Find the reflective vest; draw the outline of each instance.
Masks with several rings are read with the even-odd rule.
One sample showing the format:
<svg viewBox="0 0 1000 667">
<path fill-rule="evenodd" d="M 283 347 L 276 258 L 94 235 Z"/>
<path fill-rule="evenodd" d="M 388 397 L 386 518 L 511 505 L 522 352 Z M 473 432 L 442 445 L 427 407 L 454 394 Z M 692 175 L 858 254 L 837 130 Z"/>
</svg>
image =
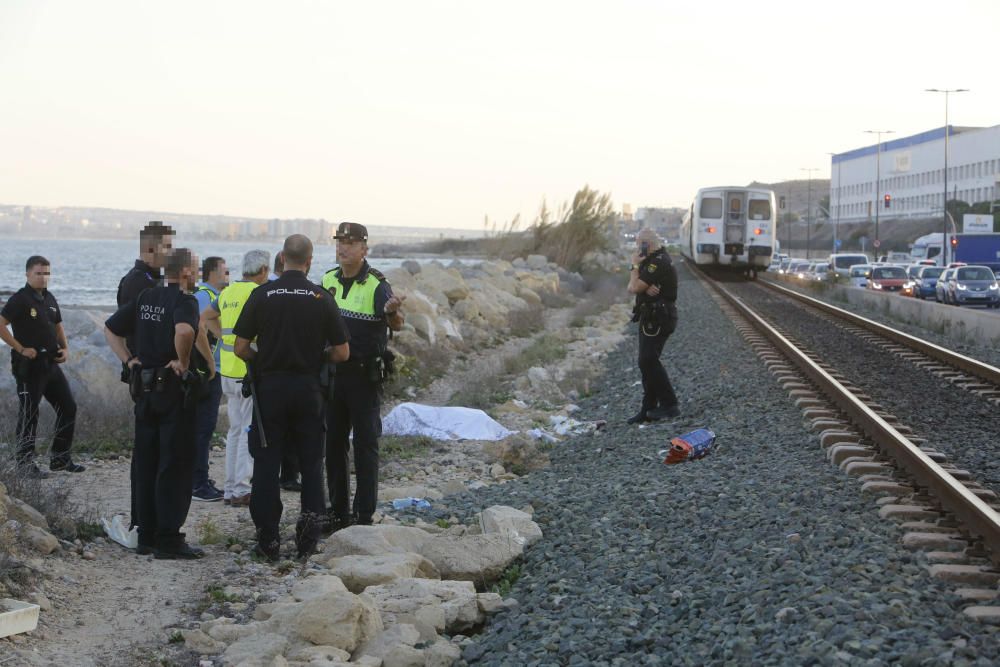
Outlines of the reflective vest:
<svg viewBox="0 0 1000 667">
<path fill-rule="evenodd" d="M 236 338 L 233 329 L 251 292 L 259 286 L 255 282 L 249 281 L 237 281 L 225 288 L 219 296 L 217 302 L 220 314 L 220 325 L 222 336 L 220 359 L 220 372 L 223 376 L 234 379 L 243 379 L 247 371 L 245 362 L 235 355 L 234 347 Z"/>
<path fill-rule="evenodd" d="M 370 268 L 365 276 L 355 280 L 346 297 L 343 294 L 343 287 L 339 280 L 341 269 L 337 268 L 326 273 L 323 278 L 322 286 L 334 296 L 343 318 L 375 322 L 381 321 L 385 318 L 375 313 L 375 296 L 377 288 L 381 283 L 380 274 L 378 275 Z"/>
<path fill-rule="evenodd" d="M 196 287 L 195 293 L 203 292 L 207 294 L 209 299 L 209 304 L 215 304 L 219 295 L 214 290 L 204 285 Z M 208 341 L 214 355 L 219 342 L 211 332 L 207 332 Z"/>
</svg>

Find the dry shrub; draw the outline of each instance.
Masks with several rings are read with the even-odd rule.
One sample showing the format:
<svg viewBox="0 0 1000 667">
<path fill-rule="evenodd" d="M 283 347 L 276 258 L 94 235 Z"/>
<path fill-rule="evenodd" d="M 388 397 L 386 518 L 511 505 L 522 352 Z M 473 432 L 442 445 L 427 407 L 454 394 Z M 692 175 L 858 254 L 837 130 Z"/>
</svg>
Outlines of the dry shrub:
<svg viewBox="0 0 1000 667">
<path fill-rule="evenodd" d="M 501 380 L 503 370 L 500 360 L 493 358 L 483 359 L 477 369 L 477 373 L 468 378 L 461 388 L 454 392 L 448 401 L 448 405 L 482 409 L 485 410 L 495 405 L 505 402 L 511 398 L 510 392 L 505 388 Z"/>
<path fill-rule="evenodd" d="M 542 305 L 534 304 L 525 308 L 510 310 L 508 313 L 508 329 L 511 336 L 518 337 L 526 337 L 538 332 L 544 328 L 544 309 Z"/>
<path fill-rule="evenodd" d="M 518 354 L 510 356 L 504 360 L 504 371 L 509 374 L 516 375 L 522 373 L 530 368 L 537 366 L 543 367 L 565 358 L 567 352 L 565 343 L 552 335 L 543 335 L 534 341 Z"/>
</svg>

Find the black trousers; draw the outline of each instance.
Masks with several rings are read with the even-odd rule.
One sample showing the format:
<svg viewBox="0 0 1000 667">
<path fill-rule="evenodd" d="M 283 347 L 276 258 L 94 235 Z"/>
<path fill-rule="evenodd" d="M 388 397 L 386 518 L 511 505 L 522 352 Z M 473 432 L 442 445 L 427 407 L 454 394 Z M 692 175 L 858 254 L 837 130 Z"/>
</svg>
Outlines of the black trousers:
<svg viewBox="0 0 1000 667">
<path fill-rule="evenodd" d="M 378 439 L 381 434 L 380 399 L 377 387 L 363 373 L 337 374 L 333 379 L 334 386 L 331 400 L 327 404 L 326 472 L 332 509 L 338 517 L 345 518 L 351 516 L 349 451 L 351 446 L 350 434 L 353 429 L 354 462 L 357 482 L 352 511 L 359 523 L 370 523 L 376 508 L 377 500 L 379 469 Z"/>
<path fill-rule="evenodd" d="M 39 408 L 43 397 L 53 407 L 56 413 L 55 431 L 50 456 L 50 462 L 58 464 L 68 463 L 74 434 L 77 407 L 67 380 L 60 367 L 54 363 L 41 366 L 32 372 L 26 380 L 18 379 L 16 383 L 19 405 L 16 428 L 16 460 L 20 463 L 28 463 L 34 461 Z"/>
<path fill-rule="evenodd" d="M 641 374 L 643 391 L 642 410 L 647 411 L 659 406 L 664 407 L 677 405 L 678 402 L 668 375 L 660 360 L 660 356 L 667 340 L 672 332 L 674 327 L 648 329 L 640 325 L 639 330 L 638 353 L 638 366 Z M 647 331 L 657 332 L 657 335 L 647 335 Z"/>
<path fill-rule="evenodd" d="M 209 460 L 212 436 L 216 428 L 222 395 L 221 374 L 217 374 L 209 384 L 209 395 L 198 402 L 196 408 L 196 454 L 192 484 L 192 492 L 197 491 L 208 484 L 209 478 Z"/>
<path fill-rule="evenodd" d="M 184 540 L 180 530 L 186 520 L 191 501 L 191 482 L 194 468 L 196 419 L 195 406 L 185 407 L 179 387 L 171 391 L 145 393 L 136 405 L 135 439 L 132 470 L 133 498 L 140 545 L 171 548 Z"/>
<path fill-rule="evenodd" d="M 264 377 L 256 383 L 256 395 L 263 424 L 258 423 L 256 413 L 252 422 L 248 440 L 249 451 L 254 460 L 250 512 L 261 542 L 270 542 L 279 539 L 279 524 L 283 509 L 280 497 L 279 477 L 283 453 L 289 451 L 295 455 L 301 466 L 301 510 L 297 525 L 297 533 L 300 549 L 318 538 L 321 520 L 325 512 L 322 473 L 323 439 L 323 399 L 317 378 L 305 375 L 281 374 Z M 261 429 L 267 445 L 261 440 Z"/>
</svg>

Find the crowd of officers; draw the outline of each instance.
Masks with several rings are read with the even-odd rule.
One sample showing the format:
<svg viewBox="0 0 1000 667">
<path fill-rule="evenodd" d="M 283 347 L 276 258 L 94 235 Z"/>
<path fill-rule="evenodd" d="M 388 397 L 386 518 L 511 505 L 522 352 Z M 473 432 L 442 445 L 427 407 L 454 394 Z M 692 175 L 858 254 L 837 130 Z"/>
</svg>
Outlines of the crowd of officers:
<svg viewBox="0 0 1000 667">
<path fill-rule="evenodd" d="M 394 295 L 386 277 L 367 264 L 368 232 L 360 223 L 340 223 L 336 233 L 338 267 L 326 273 L 320 286 L 308 280 L 313 257 L 312 241 L 299 233 L 288 237 L 272 265 L 268 251 L 252 250 L 243 257 L 241 278 L 231 282 L 224 259 L 210 256 L 201 263 L 189 248 L 173 248 L 173 229 L 154 221 L 140 231 L 140 257 L 118 285 L 118 310 L 105 321 L 106 342 L 122 363 L 122 376 L 135 403 L 135 437 L 131 468 L 131 524 L 137 528 L 139 553 L 165 559 L 199 558 L 204 554 L 186 542 L 182 529 L 192 500 L 248 507 L 257 531 L 256 554 L 272 562 L 280 559 L 281 488 L 300 492 L 301 510 L 294 535 L 298 558 L 312 553 L 320 536 L 354 524 L 371 524 L 377 501 L 381 387 L 393 371 L 388 332 L 403 328 L 403 297 Z M 19 399 L 16 458 L 29 476 L 46 477 L 35 461 L 35 435 L 39 403 L 43 397 L 56 409 L 57 421 L 49 470 L 83 472 L 70 457 L 76 406 L 60 365 L 67 360 L 68 344 L 55 298 L 48 291 L 49 261 L 37 255 L 27 260 L 27 286 L 11 297 L 0 314 L 0 337 L 10 346 Z M 223 395 L 229 416 L 223 490 L 209 476 L 209 451 Z M 349 452 L 353 443 L 356 490 L 351 501 Z"/>
</svg>

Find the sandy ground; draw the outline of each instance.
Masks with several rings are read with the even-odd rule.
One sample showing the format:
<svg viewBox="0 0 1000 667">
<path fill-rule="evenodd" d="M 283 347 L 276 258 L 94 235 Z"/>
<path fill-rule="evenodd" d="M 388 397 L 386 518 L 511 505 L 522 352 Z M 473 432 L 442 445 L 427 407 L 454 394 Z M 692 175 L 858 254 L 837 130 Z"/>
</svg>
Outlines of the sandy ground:
<svg viewBox="0 0 1000 667">
<path fill-rule="evenodd" d="M 207 555 L 199 561 L 158 561 L 149 556 L 140 556 L 107 539 L 98 537 L 94 542 L 75 546 L 67 544 L 60 554 L 32 560 L 31 565 L 42 573 L 41 619 L 37 632 L 0 640 L 0 666 L 28 664 L 39 665 L 109 666 L 178 664 L 161 660 L 170 647 L 169 640 L 174 628 L 197 616 L 199 605 L 204 605 L 207 586 L 228 581 L 223 571 L 234 562 L 226 544 L 202 545 Z M 87 472 L 75 475 L 54 475 L 53 484 L 73 484 L 73 496 L 105 517 L 129 513 L 129 461 L 124 459 L 89 462 Z M 190 542 L 197 544 L 208 522 L 222 534 L 252 546 L 254 532 L 248 509 L 193 501 L 185 527 Z M 485 360 L 515 353 L 530 343 L 530 339 L 515 339 L 452 364 L 452 371 L 423 390 L 412 401 L 442 405 L 465 379 L 476 373 Z M 418 460 L 404 470 L 390 465 L 383 468 L 382 485 L 434 483 L 432 464 L 426 477 Z M 211 454 L 210 474 L 220 486 L 224 476 L 224 454 L 219 448 Z M 566 309 L 549 311 L 546 329 L 566 326 L 572 311 Z M 294 520 L 298 506 L 297 494 L 282 492 L 286 520 Z M 476 446 L 457 446 L 474 455 Z M 487 474 L 485 465 L 473 474 Z"/>
</svg>

